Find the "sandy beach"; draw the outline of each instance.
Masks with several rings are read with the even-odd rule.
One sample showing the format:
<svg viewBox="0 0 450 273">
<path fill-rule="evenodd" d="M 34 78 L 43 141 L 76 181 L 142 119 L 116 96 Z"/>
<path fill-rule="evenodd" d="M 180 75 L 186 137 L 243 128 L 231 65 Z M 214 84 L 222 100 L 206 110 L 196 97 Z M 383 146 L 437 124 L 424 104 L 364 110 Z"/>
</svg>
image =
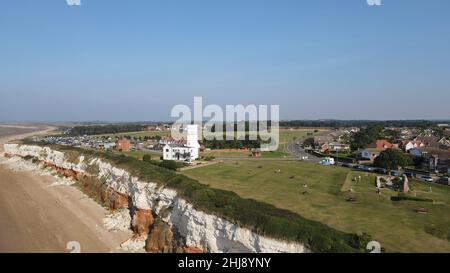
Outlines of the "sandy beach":
<svg viewBox="0 0 450 273">
<path fill-rule="evenodd" d="M 0 165 L 0 253 L 9 252 L 71 252 L 67 248 L 68 243 L 73 241 L 80 242 L 81 252 L 120 252 L 120 244 L 131 237 L 131 231 L 108 231 L 103 225 L 103 220 L 108 211 L 73 186 L 65 185 L 53 186 L 55 177 L 38 175 L 32 172 L 19 172 L 11 170 L 4 165 Z M 55 128 L 45 126 L 29 132 L 30 128 L 9 127 L 13 133 L 5 133 L 0 139 L 0 154 L 3 149 L 3 144 L 11 140 L 23 138 L 36 134 L 45 134 Z"/>
</svg>

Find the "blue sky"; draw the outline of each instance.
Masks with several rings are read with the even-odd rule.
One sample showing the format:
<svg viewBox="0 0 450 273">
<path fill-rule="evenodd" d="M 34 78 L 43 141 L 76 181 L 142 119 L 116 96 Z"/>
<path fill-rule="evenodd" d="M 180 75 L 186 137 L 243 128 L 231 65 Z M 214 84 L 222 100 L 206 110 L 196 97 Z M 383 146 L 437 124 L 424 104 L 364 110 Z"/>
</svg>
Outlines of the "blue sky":
<svg viewBox="0 0 450 273">
<path fill-rule="evenodd" d="M 171 107 L 179 103 L 193 105 L 193 96 L 204 96 L 204 103 L 219 104 L 279 104 L 282 119 L 383 119 L 450 118 L 450 0 L 383 0 L 380 7 L 369 7 L 364 0 L 169 0 L 81 0 L 82 6 L 68 6 L 65 0 L 1 0 L 0 8 L 0 121 L 80 121 L 99 120 L 122 121 L 145 120 L 169 120 Z"/>
</svg>

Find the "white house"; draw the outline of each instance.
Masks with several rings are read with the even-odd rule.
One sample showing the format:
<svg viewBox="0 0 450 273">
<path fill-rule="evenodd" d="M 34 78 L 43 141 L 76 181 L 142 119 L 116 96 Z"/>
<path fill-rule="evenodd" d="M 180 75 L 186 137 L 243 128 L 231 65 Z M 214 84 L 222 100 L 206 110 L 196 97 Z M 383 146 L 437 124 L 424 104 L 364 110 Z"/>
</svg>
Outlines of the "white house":
<svg viewBox="0 0 450 273">
<path fill-rule="evenodd" d="M 186 144 L 182 145 L 180 144 L 166 144 L 163 148 L 163 160 L 187 161 L 191 162 L 199 158 L 200 145 L 198 141 L 198 125 L 188 125 L 183 129 L 186 133 Z"/>
<path fill-rule="evenodd" d="M 409 152 L 411 149 L 423 147 L 425 145 L 420 141 L 405 141 L 403 142 L 402 143 L 402 147 L 405 152 Z"/>
</svg>

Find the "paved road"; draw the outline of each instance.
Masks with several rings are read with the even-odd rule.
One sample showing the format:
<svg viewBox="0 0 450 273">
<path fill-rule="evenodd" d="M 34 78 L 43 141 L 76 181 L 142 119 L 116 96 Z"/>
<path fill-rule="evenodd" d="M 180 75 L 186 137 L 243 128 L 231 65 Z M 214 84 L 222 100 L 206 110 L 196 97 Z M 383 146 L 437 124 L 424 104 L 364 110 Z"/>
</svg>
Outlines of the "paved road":
<svg viewBox="0 0 450 273">
<path fill-rule="evenodd" d="M 304 139 L 300 139 L 290 142 L 287 146 L 287 152 L 291 153 L 293 155 L 298 158 L 307 157 L 308 157 L 308 161 L 319 162 L 324 159 L 308 153 L 299 145 L 297 145 L 297 143 L 302 144 L 303 142 L 307 137 L 302 138 Z M 333 131 L 324 131 L 314 135 L 315 137 L 328 135 L 328 134 Z"/>
</svg>

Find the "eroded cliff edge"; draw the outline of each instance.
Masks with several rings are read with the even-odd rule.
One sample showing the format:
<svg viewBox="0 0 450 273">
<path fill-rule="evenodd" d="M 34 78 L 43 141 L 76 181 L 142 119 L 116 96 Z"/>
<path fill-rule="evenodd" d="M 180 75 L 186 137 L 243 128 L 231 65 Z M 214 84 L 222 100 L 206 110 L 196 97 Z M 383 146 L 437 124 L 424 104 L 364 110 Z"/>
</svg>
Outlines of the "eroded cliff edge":
<svg viewBox="0 0 450 273">
<path fill-rule="evenodd" d="M 148 181 L 143 181 L 129 171 L 115 166 L 110 162 L 101 158 L 68 151 L 60 151 L 47 147 L 35 145 L 4 144 L 5 155 L 9 157 L 20 157 L 26 159 L 43 168 L 52 168 L 62 176 L 72 179 L 86 193 L 114 211 L 121 210 L 130 215 L 129 220 L 129 226 L 142 243 L 139 247 L 145 248 L 149 252 L 231 252 L 282 253 L 293 252 L 298 253 L 311 251 L 305 244 L 274 239 L 259 234 L 247 228 L 239 226 L 227 220 L 210 213 L 203 212 L 190 203 L 179 195 L 176 190 L 168 188 L 156 182 Z"/>
</svg>

